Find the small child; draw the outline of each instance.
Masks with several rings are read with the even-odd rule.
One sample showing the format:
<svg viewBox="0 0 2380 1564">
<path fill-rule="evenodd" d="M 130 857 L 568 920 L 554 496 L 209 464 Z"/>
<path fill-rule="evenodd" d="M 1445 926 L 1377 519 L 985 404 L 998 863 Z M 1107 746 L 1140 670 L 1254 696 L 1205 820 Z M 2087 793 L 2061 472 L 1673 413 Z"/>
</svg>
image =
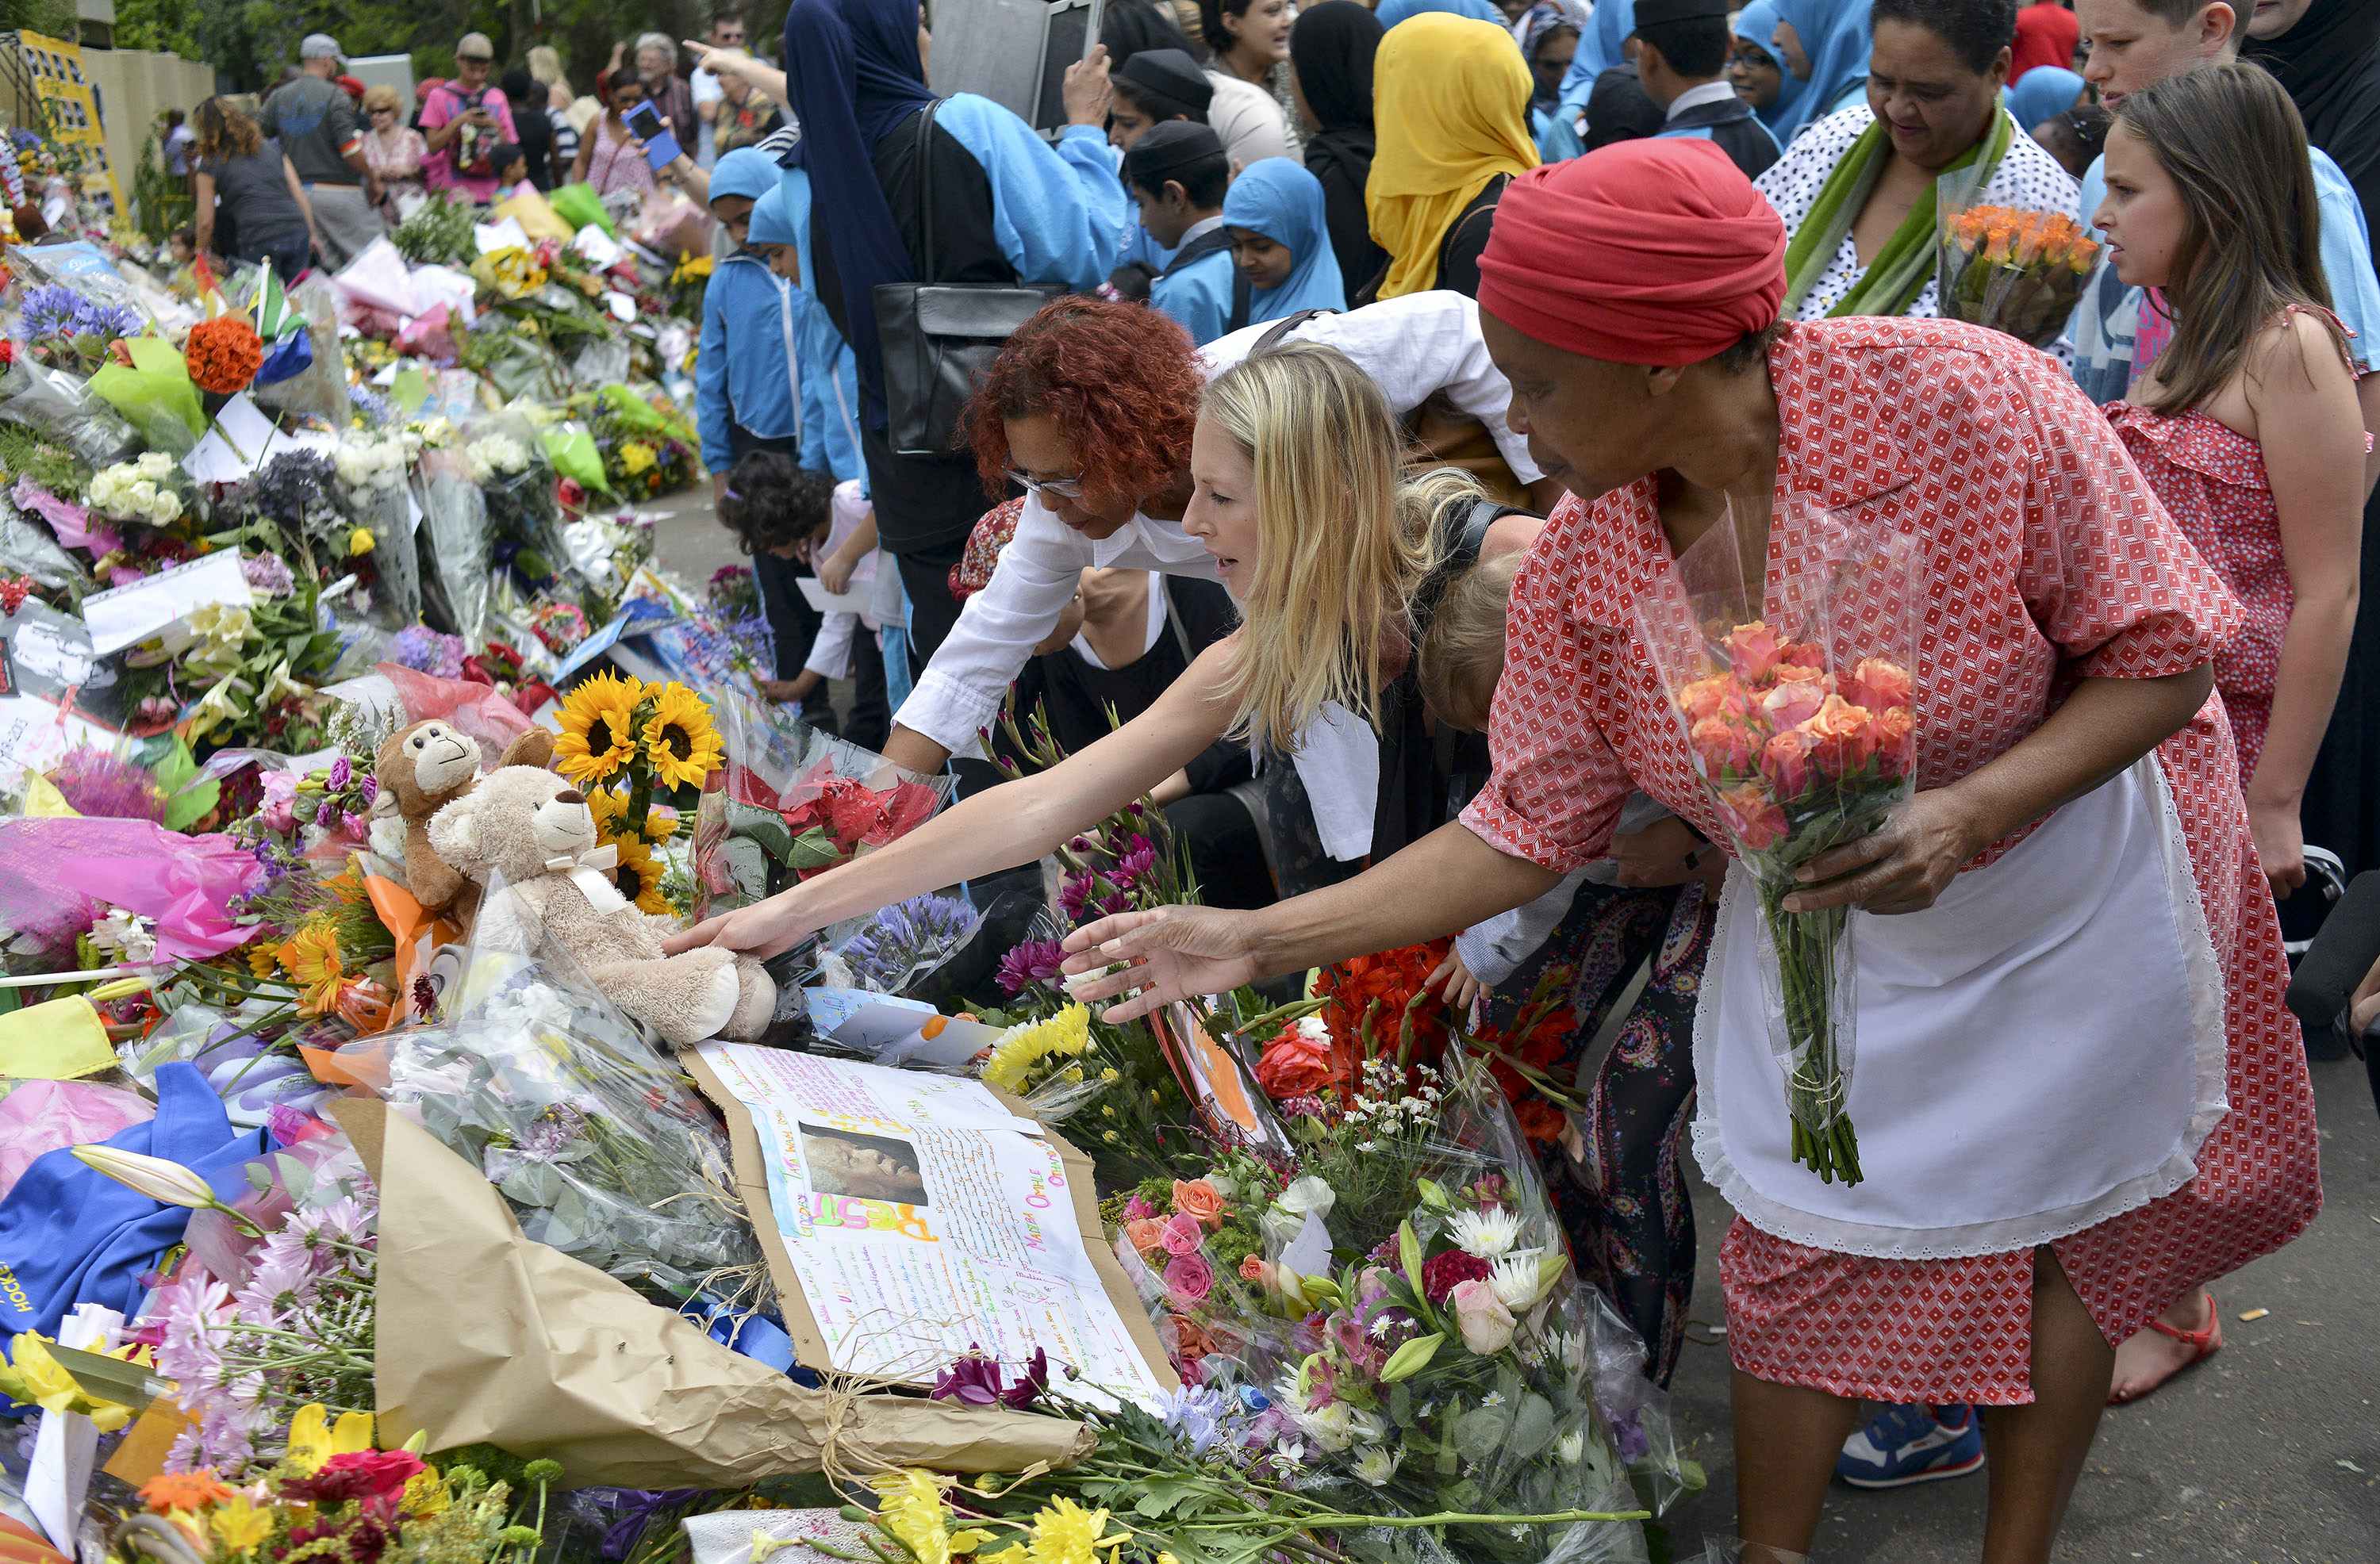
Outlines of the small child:
<svg viewBox="0 0 2380 1564">
<path fill-rule="evenodd" d="M 1248 323 L 1264 322 L 1312 309 L 1343 310 L 1348 303 L 1345 286 L 1329 236 L 1326 196 L 1317 177 L 1293 159 L 1272 158 L 1251 164 L 1232 182 L 1224 201 L 1222 215 L 1239 272 L 1252 289 Z"/>
<path fill-rule="evenodd" d="M 2095 103 L 2069 110 L 2032 128 L 2034 139 L 2077 179 L 2082 178 L 2101 155 L 2113 118 L 2109 109 Z"/>
<path fill-rule="evenodd" d="M 169 239 L 169 250 L 174 267 L 180 268 L 193 265 L 197 257 L 197 240 L 195 227 L 186 225 L 173 231 Z"/>
<path fill-rule="evenodd" d="M 1678 860 L 1684 872 L 1677 879 L 1703 878 L 1715 886 L 1728 860 L 1653 799 L 1636 793 L 1624 804 L 1616 830 L 1625 857 L 1607 857 L 1572 872 L 1541 898 L 1464 930 L 1432 980 L 1445 980 L 1447 1000 L 1462 1008 L 1505 983 L 1553 935 L 1586 886 L 1618 888 L 1624 870 L 1649 857 Z M 1510 590 L 1527 551 L 1514 548 L 1487 559 L 1450 583 L 1433 614 L 1418 654 L 1417 675 L 1425 702 L 1440 722 L 1463 732 L 1485 732 L 1504 661 L 1506 617 Z"/>
<path fill-rule="evenodd" d="M 1121 173 L 1150 239 L 1171 253 L 1167 265 L 1150 281 L 1149 303 L 1187 330 L 1195 344 L 1202 346 L 1247 323 L 1248 286 L 1235 278 L 1231 242 L 1223 231 L 1222 204 L 1232 175 L 1221 140 L 1210 127 L 1187 121 L 1172 121 L 1147 131 L 1124 156 Z"/>
<path fill-rule="evenodd" d="M 743 551 L 755 558 L 755 573 L 776 648 L 776 677 L 760 681 L 762 691 L 773 700 L 801 706 L 804 721 L 831 733 L 837 728 L 822 689 L 827 679 L 850 675 L 859 685 L 849 732 L 843 735 L 868 749 L 880 748 L 889 732 L 889 709 L 883 691 L 882 663 L 873 637 L 857 635 L 864 615 L 849 609 L 826 612 L 813 634 L 806 628 L 818 612 L 800 612 L 792 600 L 802 577 L 765 567 L 769 561 L 809 564 L 831 592 L 849 590 L 863 565 L 872 589 L 877 564 L 875 517 L 856 482 L 839 485 L 828 475 L 800 467 L 776 451 L 754 451 L 740 458 L 725 478 L 717 509 L 720 520 L 735 535 Z"/>
<path fill-rule="evenodd" d="M 512 142 L 497 142 L 491 151 L 491 165 L 496 173 L 497 186 L 491 203 L 502 201 L 526 190 L 534 191 L 534 186 L 529 183 L 527 158 L 522 148 Z"/>
</svg>

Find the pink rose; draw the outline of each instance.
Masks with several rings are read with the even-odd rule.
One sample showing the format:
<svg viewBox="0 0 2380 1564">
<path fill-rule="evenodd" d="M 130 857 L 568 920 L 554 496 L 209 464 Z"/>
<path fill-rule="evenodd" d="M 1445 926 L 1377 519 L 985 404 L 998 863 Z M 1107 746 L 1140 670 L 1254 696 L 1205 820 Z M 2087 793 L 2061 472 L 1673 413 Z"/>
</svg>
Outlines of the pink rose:
<svg viewBox="0 0 2380 1564">
<path fill-rule="evenodd" d="M 1817 671 L 1795 666 L 1779 666 L 1778 683 L 1760 701 L 1760 710 L 1773 731 L 1782 731 L 1807 720 L 1820 709 L 1828 692 L 1824 675 Z"/>
<path fill-rule="evenodd" d="M 1895 707 L 1883 712 L 1876 720 L 1877 758 L 1884 774 L 1896 779 L 1908 776 L 1912 745 L 1912 717 L 1908 708 Z"/>
<path fill-rule="evenodd" d="M 1861 659 L 1842 683 L 1841 693 L 1847 700 L 1875 712 L 1912 704 L 1912 680 L 1909 671 L 1896 663 L 1882 658 Z"/>
<path fill-rule="evenodd" d="M 1139 1194 L 1135 1193 L 1129 1197 L 1121 1214 L 1124 1221 L 1131 1222 L 1153 1218 L 1157 1214 L 1156 1208 L 1148 1204 Z"/>
<path fill-rule="evenodd" d="M 1780 732 L 1770 738 L 1760 755 L 1759 770 L 1779 801 L 1799 799 L 1811 784 L 1810 735 L 1799 728 L 1790 732 Z"/>
<path fill-rule="evenodd" d="M 1196 1218 L 1178 1213 L 1166 1220 L 1160 1236 L 1160 1245 L 1166 1253 L 1177 1256 L 1194 1254 L 1201 1247 L 1204 1231 Z"/>
<path fill-rule="evenodd" d="M 1760 745 L 1756 733 L 1739 720 L 1712 716 L 1694 722 L 1689 740 L 1703 763 L 1706 776 L 1730 771 L 1740 773 L 1751 770 Z"/>
<path fill-rule="evenodd" d="M 1151 1217 L 1130 1219 L 1124 1222 L 1123 1230 L 1127 1240 L 1144 1259 L 1153 1259 L 1157 1255 L 1164 1253 L 1163 1237 L 1165 1223 L 1163 1219 Z"/>
<path fill-rule="evenodd" d="M 1474 1279 L 1458 1283 L 1451 1291 L 1448 1302 L 1454 1314 L 1458 1329 L 1467 1348 L 1475 1354 L 1486 1356 L 1500 1352 L 1510 1346 L 1514 1331 L 1515 1319 L 1486 1279 Z"/>
<path fill-rule="evenodd" d="M 1764 785 L 1755 782 L 1719 792 L 1716 796 L 1725 823 L 1748 852 L 1765 852 L 1786 835 L 1789 825 L 1781 809 Z"/>
<path fill-rule="evenodd" d="M 1196 1306 L 1204 1302 L 1211 1291 L 1215 1279 L 1211 1267 L 1203 1255 L 1194 1251 L 1176 1255 L 1165 1267 L 1164 1279 L 1170 1295 L 1186 1306 Z"/>
<path fill-rule="evenodd" d="M 1677 690 L 1676 702 L 1690 722 L 1696 723 L 1714 717 L 1737 718 L 1747 714 L 1750 704 L 1745 693 L 1730 674 L 1721 673 L 1685 684 Z"/>
<path fill-rule="evenodd" d="M 1783 642 L 1765 622 L 1756 620 L 1735 627 L 1721 643 L 1736 679 L 1746 685 L 1763 688 L 1770 682 L 1783 649 Z"/>
</svg>

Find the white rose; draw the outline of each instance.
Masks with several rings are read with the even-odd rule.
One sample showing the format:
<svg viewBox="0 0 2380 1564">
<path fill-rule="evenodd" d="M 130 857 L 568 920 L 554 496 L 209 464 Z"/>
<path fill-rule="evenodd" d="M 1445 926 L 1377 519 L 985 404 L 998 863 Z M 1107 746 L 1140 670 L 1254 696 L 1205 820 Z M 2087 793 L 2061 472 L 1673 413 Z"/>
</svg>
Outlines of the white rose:
<svg viewBox="0 0 2380 1564">
<path fill-rule="evenodd" d="M 145 455 L 139 459 L 138 467 L 143 474 L 161 480 L 170 476 L 174 465 L 172 459 L 164 454 L 152 452 Z"/>
<path fill-rule="evenodd" d="M 1301 1218 L 1309 1214 L 1326 1218 L 1335 1206 L 1336 1194 L 1328 1182 L 1318 1176 L 1307 1175 L 1293 1180 L 1274 1201 L 1275 1207 L 1288 1214 Z"/>
<path fill-rule="evenodd" d="M 128 508 L 137 512 L 145 513 L 152 507 L 158 492 L 156 483 L 141 478 L 130 484 L 124 496 Z"/>
<path fill-rule="evenodd" d="M 161 491 L 153 499 L 151 509 L 151 518 L 153 524 L 161 527 L 169 525 L 181 515 L 182 504 L 178 496 L 169 491 Z"/>
</svg>

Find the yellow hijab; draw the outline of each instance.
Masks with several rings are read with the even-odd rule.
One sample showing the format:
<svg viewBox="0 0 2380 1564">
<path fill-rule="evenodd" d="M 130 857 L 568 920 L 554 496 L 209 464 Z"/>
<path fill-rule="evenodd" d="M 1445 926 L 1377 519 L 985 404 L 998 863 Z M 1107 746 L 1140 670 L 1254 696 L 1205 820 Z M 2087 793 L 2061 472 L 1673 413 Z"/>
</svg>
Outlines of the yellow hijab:
<svg viewBox="0 0 2380 1564">
<path fill-rule="evenodd" d="M 1366 192 L 1371 235 L 1390 255 L 1390 268 L 1378 294 L 1384 299 L 1436 286 L 1439 253 L 1448 231 L 1468 202 L 1498 174 L 1520 175 L 1540 163 L 1526 117 L 1534 80 L 1511 30 L 1489 23 L 1436 12 L 1414 16 L 1389 30 L 1379 45 L 1374 68 L 1377 147 Z"/>
</svg>

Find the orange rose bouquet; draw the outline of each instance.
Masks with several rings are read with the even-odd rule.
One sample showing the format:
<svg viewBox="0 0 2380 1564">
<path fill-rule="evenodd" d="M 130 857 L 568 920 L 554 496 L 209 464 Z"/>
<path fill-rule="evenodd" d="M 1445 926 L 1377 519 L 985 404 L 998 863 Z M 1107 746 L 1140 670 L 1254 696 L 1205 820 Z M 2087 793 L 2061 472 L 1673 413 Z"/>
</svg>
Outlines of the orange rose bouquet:
<svg viewBox="0 0 2380 1564">
<path fill-rule="evenodd" d="M 1918 611 L 1908 584 L 1909 540 L 1860 528 L 1838 515 L 1793 514 L 1790 499 L 1773 525 L 1796 540 L 1756 589 L 1742 582 L 1742 552 L 1732 522 L 1718 527 L 1679 558 L 1682 599 L 1654 593 L 1639 605 L 1639 626 L 1715 811 L 1756 889 L 1774 962 L 1764 962 L 1774 1052 L 1786 1076 L 1794 1156 L 1828 1182 L 1862 1178 L 1848 1099 L 1854 1048 L 1852 918 L 1843 907 L 1795 914 L 1783 908 L 1798 870 L 1818 855 L 1871 832 L 1912 790 Z"/>
<path fill-rule="evenodd" d="M 1938 274 L 1942 315 L 2003 332 L 2036 346 L 2047 347 L 2064 328 L 2097 264 L 2101 245 L 2067 213 L 1978 204 L 1959 211 L 1942 208 Z"/>
</svg>

